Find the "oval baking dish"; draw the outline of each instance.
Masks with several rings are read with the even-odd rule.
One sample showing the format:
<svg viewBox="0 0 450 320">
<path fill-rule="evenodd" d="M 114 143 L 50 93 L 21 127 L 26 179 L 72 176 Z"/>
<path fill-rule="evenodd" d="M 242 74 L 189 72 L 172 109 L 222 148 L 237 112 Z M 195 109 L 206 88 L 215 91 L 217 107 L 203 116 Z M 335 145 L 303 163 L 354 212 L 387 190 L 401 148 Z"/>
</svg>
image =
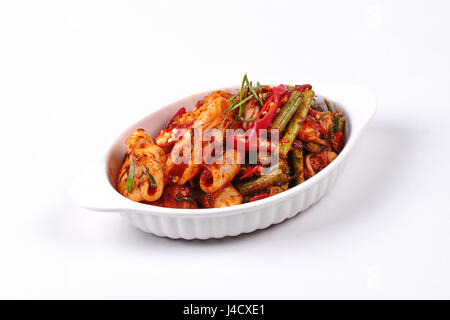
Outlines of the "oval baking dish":
<svg viewBox="0 0 450 320">
<path fill-rule="evenodd" d="M 120 168 L 125 152 L 125 141 L 132 131 L 143 127 L 150 135 L 155 136 L 181 106 L 192 109 L 197 101 L 214 90 L 189 96 L 159 109 L 131 126 L 120 135 L 109 148 L 108 152 L 98 161 L 94 163 L 74 180 L 71 190 L 72 199 L 81 206 L 94 211 L 117 212 L 128 222 L 143 231 L 172 238 L 195 239 L 221 238 L 227 236 L 234 236 L 255 231 L 283 221 L 305 210 L 318 201 L 331 189 L 342 172 L 351 150 L 374 113 L 376 108 L 375 96 L 368 90 L 362 87 L 350 85 L 314 85 L 319 100 L 325 97 L 330 101 L 335 102 L 338 109 L 344 113 L 347 120 L 345 129 L 346 143 L 344 148 L 335 160 L 314 176 L 301 184 L 269 198 L 230 207 L 209 209 L 176 209 L 153 206 L 132 201 L 121 195 L 116 189 L 117 174 Z M 237 88 L 223 88 L 222 90 L 239 89 Z"/>
</svg>

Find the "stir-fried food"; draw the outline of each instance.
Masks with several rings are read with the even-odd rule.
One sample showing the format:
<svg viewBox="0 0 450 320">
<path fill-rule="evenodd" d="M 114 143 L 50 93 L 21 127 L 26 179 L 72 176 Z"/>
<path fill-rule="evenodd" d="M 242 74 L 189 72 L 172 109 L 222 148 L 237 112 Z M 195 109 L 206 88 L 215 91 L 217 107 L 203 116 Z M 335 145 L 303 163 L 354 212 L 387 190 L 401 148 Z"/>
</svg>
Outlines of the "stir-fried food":
<svg viewBox="0 0 450 320">
<path fill-rule="evenodd" d="M 120 193 L 132 200 L 140 202 L 152 202 L 156 201 L 162 196 L 164 188 L 164 178 L 163 171 L 166 161 L 166 154 L 162 148 L 156 145 L 151 137 L 142 129 L 138 129 L 130 135 L 126 142 L 127 148 L 127 154 L 120 171 L 117 185 Z"/>
<path fill-rule="evenodd" d="M 126 141 L 126 154 L 118 177 L 117 188 L 120 193 L 131 200 L 157 206 L 173 208 L 215 208 L 226 207 L 259 200 L 275 195 L 304 182 L 320 172 L 338 156 L 345 144 L 345 117 L 328 100 L 319 101 L 310 85 L 295 85 L 263 86 L 258 83 L 254 86 L 245 74 L 240 90 L 235 92 L 221 91 L 213 92 L 199 101 L 190 113 L 183 107 L 175 113 L 167 125 L 153 138 L 142 129 L 134 131 Z"/>
</svg>

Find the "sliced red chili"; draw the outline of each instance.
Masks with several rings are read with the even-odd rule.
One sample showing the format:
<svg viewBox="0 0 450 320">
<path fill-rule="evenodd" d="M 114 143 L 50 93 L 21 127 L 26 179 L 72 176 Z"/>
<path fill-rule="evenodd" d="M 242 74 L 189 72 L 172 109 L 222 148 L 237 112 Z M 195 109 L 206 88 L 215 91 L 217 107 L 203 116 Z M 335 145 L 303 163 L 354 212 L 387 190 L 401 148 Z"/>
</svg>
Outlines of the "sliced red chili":
<svg viewBox="0 0 450 320">
<path fill-rule="evenodd" d="M 338 132 L 334 134 L 333 133 L 332 139 L 332 143 L 333 147 L 336 151 L 340 151 L 343 147 L 345 139 L 345 138 L 342 132 Z"/>
<path fill-rule="evenodd" d="M 179 130 L 184 129 L 188 130 L 189 129 L 193 126 L 195 121 L 189 121 L 187 123 L 173 127 L 171 127 L 161 130 L 159 134 L 155 137 L 155 140 L 158 146 L 163 147 L 167 147 L 172 145 L 176 143 L 182 136 L 182 131 L 178 134 L 174 135 L 172 130 L 176 129 Z M 168 133 L 169 137 L 161 138 L 166 140 L 160 141 L 161 137 L 163 137 Z M 170 142 L 168 141 L 171 137 L 172 140 Z"/>
<path fill-rule="evenodd" d="M 245 178 L 250 177 L 254 175 L 258 172 L 259 168 L 263 166 L 260 165 L 256 165 L 252 167 L 249 167 L 239 179 L 241 180 Z"/>
<path fill-rule="evenodd" d="M 237 148 L 241 150 L 258 150 L 258 146 L 266 142 L 261 141 L 259 136 L 260 130 L 264 130 L 268 128 L 271 124 L 281 101 L 283 95 L 287 93 L 287 87 L 284 85 L 280 85 L 271 89 L 271 96 L 268 98 L 259 112 L 256 118 L 251 125 L 247 135 L 243 136 L 239 136 L 233 135 L 234 141 L 231 141 L 232 143 L 237 144 Z"/>
<path fill-rule="evenodd" d="M 186 113 L 186 111 L 185 107 L 183 107 L 179 109 L 173 116 L 173 118 L 175 117 Z"/>
<path fill-rule="evenodd" d="M 305 84 L 301 85 L 295 85 L 294 89 L 295 91 L 304 92 L 308 90 L 311 90 L 312 88 L 313 87 L 309 84 Z"/>
<path fill-rule="evenodd" d="M 249 201 L 249 202 L 253 202 L 259 200 L 269 197 L 271 195 L 268 193 L 264 193 L 257 195 L 250 198 Z"/>
<path fill-rule="evenodd" d="M 281 100 L 283 95 L 287 92 L 287 87 L 284 85 L 280 85 L 273 88 L 271 94 L 271 95 L 264 105 L 260 111 L 255 121 L 254 122 L 254 126 L 258 128 L 255 129 L 267 129 L 272 122 L 277 110 L 280 105 Z M 267 113 L 263 113 L 267 111 Z"/>
</svg>

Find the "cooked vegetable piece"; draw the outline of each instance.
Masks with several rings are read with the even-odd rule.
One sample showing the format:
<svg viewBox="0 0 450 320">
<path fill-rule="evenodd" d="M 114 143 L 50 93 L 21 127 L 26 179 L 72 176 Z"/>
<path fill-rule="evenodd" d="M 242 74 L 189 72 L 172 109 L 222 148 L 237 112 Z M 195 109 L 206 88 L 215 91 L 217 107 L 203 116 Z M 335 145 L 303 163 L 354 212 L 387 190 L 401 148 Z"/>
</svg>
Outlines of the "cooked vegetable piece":
<svg viewBox="0 0 450 320">
<path fill-rule="evenodd" d="M 186 111 L 185 107 L 180 108 L 176 113 L 175 113 L 171 121 L 173 121 L 173 118 L 174 118 L 181 115 L 186 113 Z"/>
<path fill-rule="evenodd" d="M 334 122 L 334 132 L 342 132 L 343 134 L 345 125 L 345 120 L 340 113 L 336 114 Z"/>
<path fill-rule="evenodd" d="M 339 152 L 342 150 L 345 140 L 345 138 L 342 132 L 338 132 L 334 134 L 333 135 L 331 140 L 333 148 L 338 152 Z"/>
<path fill-rule="evenodd" d="M 237 149 L 253 150 L 257 150 L 259 145 L 260 136 L 260 131 L 268 128 L 271 124 L 278 108 L 282 100 L 282 96 L 284 96 L 287 91 L 287 87 L 284 85 L 279 85 L 279 86 L 271 88 L 271 95 L 264 103 L 264 105 L 259 112 L 255 120 L 253 121 L 251 126 L 250 126 L 248 134 L 242 135 L 231 135 L 227 136 L 232 140 L 229 141 L 230 145 L 237 145 Z"/>
<path fill-rule="evenodd" d="M 286 160 L 282 159 L 280 159 L 278 165 L 278 166 L 285 174 L 289 174 L 288 173 L 290 169 L 290 168 Z"/>
<path fill-rule="evenodd" d="M 313 87 L 309 84 L 305 84 L 303 85 L 296 85 L 294 86 L 294 90 L 302 92 L 305 92 L 307 90 L 311 90 L 312 88 Z"/>
<path fill-rule="evenodd" d="M 282 133 L 290 120 L 297 110 L 301 103 L 301 91 L 293 91 L 290 97 L 280 110 L 278 114 L 273 122 L 271 126 L 272 129 L 278 129 Z"/>
<path fill-rule="evenodd" d="M 161 130 L 154 140 L 141 128 L 132 133 L 126 142 L 126 155 L 118 175 L 117 188 L 119 192 L 131 200 L 147 204 L 172 208 L 197 208 L 197 205 L 206 208 L 221 208 L 259 200 L 275 195 L 303 182 L 318 173 L 337 157 L 345 142 L 345 116 L 336 109 L 335 105 L 324 99 L 326 108 L 318 103 L 314 92 L 309 84 L 291 86 L 282 84 L 277 86 L 262 85 L 257 81 L 255 87 L 245 74 L 240 87 L 234 94 L 225 90 L 215 91 L 198 101 L 194 109 L 188 113 L 183 106 L 174 114 L 166 127 Z M 210 129 L 217 129 L 223 134 L 211 141 L 201 141 L 201 160 L 193 153 L 196 149 L 195 133 L 199 128 L 203 134 Z M 212 145 L 213 141 L 218 143 L 222 141 L 228 142 L 225 148 L 214 149 L 214 153 L 202 152 Z M 274 150 L 279 150 L 279 163 L 273 164 Z M 180 158 L 186 156 L 186 161 L 179 163 L 171 158 L 178 154 Z M 228 161 L 210 163 L 211 156 Z M 274 130 L 279 130 L 281 139 L 279 139 Z M 234 132 L 225 132 L 229 129 L 240 129 Z"/>
<path fill-rule="evenodd" d="M 253 202 L 259 200 L 269 197 L 271 195 L 268 193 L 261 193 L 261 194 L 254 196 L 249 199 L 249 202 Z"/>
<path fill-rule="evenodd" d="M 242 176 L 240 176 L 239 180 L 241 180 L 252 176 L 258 173 L 260 167 L 262 167 L 262 165 L 255 165 L 246 169 Z"/>
<path fill-rule="evenodd" d="M 273 185 L 281 184 L 288 181 L 290 179 L 279 166 L 273 166 L 267 174 L 260 177 L 254 180 L 244 183 L 238 185 L 238 190 L 244 195 L 248 195 L 260 191 Z"/>
<path fill-rule="evenodd" d="M 295 176 L 295 182 L 297 185 L 303 182 L 304 182 L 304 170 L 303 155 L 303 151 L 300 149 L 294 148 L 291 153 L 291 157 L 293 165 Z"/>
<path fill-rule="evenodd" d="M 279 152 L 280 158 L 286 158 L 291 146 L 301 127 L 305 119 L 313 100 L 314 96 L 314 90 L 307 90 L 304 94 L 300 106 L 290 121 L 285 133 L 283 137 L 280 141 L 280 150 Z"/>
</svg>

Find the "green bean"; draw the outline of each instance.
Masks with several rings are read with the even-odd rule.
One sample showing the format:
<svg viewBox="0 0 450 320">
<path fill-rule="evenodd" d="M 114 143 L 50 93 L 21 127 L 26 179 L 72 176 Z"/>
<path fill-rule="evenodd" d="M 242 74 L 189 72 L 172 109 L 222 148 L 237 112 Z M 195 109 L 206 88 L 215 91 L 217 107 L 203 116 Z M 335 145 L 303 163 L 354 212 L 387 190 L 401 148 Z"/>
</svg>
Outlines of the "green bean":
<svg viewBox="0 0 450 320">
<path fill-rule="evenodd" d="M 237 185 L 237 187 L 241 194 L 245 196 L 251 194 L 269 187 L 275 185 L 283 183 L 289 180 L 289 178 L 283 171 L 279 166 L 274 166 L 272 170 L 269 171 L 269 173 L 251 181 Z"/>
<path fill-rule="evenodd" d="M 338 113 L 335 116 L 333 123 L 332 130 L 332 132 L 330 133 L 344 132 L 345 123 L 345 119 L 343 118 L 342 114 Z"/>
<path fill-rule="evenodd" d="M 295 148 L 294 148 L 291 153 L 291 157 L 294 169 L 295 175 L 295 182 L 297 185 L 305 181 L 304 176 L 303 150 Z"/>
<path fill-rule="evenodd" d="M 281 158 L 286 158 L 286 157 L 293 142 L 301 128 L 302 124 L 305 119 L 313 100 L 314 96 L 314 90 L 306 90 L 303 95 L 300 106 L 290 121 L 285 133 L 283 137 L 280 141 L 280 149 L 279 154 Z"/>
<path fill-rule="evenodd" d="M 331 128 L 332 132 L 330 133 L 334 133 L 338 132 L 339 120 L 342 117 L 341 114 L 337 113 L 334 118 L 333 123 L 332 130 Z"/>
<path fill-rule="evenodd" d="M 273 122 L 271 126 L 272 129 L 277 129 L 281 132 L 283 132 L 285 128 L 294 114 L 298 108 L 301 102 L 301 93 L 298 91 L 293 91 L 289 99 L 284 105 L 279 112 L 277 116 Z"/>
<path fill-rule="evenodd" d="M 344 131 L 345 123 L 345 119 L 342 117 L 341 117 L 338 119 L 337 132 L 339 132 L 343 133 Z"/>
<path fill-rule="evenodd" d="M 278 167 L 287 175 L 291 174 L 290 173 L 290 168 L 286 160 L 282 159 L 279 159 Z"/>
</svg>

